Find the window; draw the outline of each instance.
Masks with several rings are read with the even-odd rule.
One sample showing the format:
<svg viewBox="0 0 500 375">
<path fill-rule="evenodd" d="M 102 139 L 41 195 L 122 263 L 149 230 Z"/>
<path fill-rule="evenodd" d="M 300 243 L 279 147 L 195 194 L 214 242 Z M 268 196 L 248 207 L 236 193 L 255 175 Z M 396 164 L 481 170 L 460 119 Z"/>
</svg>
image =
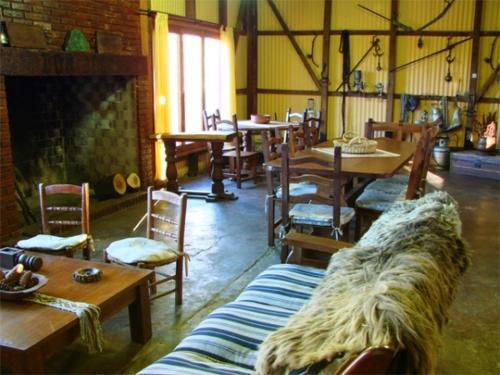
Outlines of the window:
<svg viewBox="0 0 500 375">
<path fill-rule="evenodd" d="M 213 27 L 193 25 L 186 21 L 175 20 L 173 24 L 169 24 L 169 82 L 170 116 L 170 127 L 179 131 L 193 132 L 202 130 L 202 110 L 206 109 L 208 113 L 213 113 L 217 108 L 221 108 L 223 101 L 221 90 L 221 49 L 218 29 Z"/>
</svg>

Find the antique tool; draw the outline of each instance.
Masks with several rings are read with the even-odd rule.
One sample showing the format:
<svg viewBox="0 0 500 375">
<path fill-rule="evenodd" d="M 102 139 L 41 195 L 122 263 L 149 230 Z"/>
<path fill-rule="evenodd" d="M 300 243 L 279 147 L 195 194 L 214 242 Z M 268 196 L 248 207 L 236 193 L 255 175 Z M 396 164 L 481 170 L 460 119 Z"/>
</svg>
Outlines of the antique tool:
<svg viewBox="0 0 500 375">
<path fill-rule="evenodd" d="M 450 44 L 446 47 L 437 51 L 436 51 L 424 56 L 411 61 L 403 64 L 392 69 L 390 72 L 393 72 L 403 68 L 421 61 L 434 56 L 448 51 L 463 43 L 472 39 L 472 37 L 469 37 L 454 43 Z"/>
<path fill-rule="evenodd" d="M 378 40 L 375 44 L 374 49 L 375 49 L 373 54 L 377 59 L 377 64 L 376 69 L 377 71 L 381 71 L 382 69 L 380 62 L 381 55 L 382 57 L 384 53 L 382 51 L 381 53 L 381 48 L 379 43 Z M 372 43 L 374 43 L 375 37 L 373 37 Z"/>
<path fill-rule="evenodd" d="M 15 248 L 7 247 L 0 249 L 0 267 L 7 268 L 11 268 L 20 263 L 28 270 L 37 271 L 43 266 L 43 261 L 41 257 L 24 254 L 23 250 Z"/>
<path fill-rule="evenodd" d="M 310 54 L 307 54 L 306 57 L 310 59 L 315 66 L 319 68 L 319 64 L 316 63 L 314 59 L 314 55 L 315 43 L 318 36 L 319 35 L 315 35 L 312 40 L 311 46 L 311 50 Z"/>
<path fill-rule="evenodd" d="M 453 49 L 448 49 L 448 54 L 446 58 L 446 61 L 448 65 L 447 73 L 444 78 L 446 82 L 450 82 L 452 80 L 451 71 L 451 64 L 454 62 L 455 58 L 451 56 L 452 50 Z M 447 46 L 449 47 L 451 43 L 450 43 L 452 38 L 450 37 L 449 36 Z"/>
<path fill-rule="evenodd" d="M 416 29 L 413 28 L 400 22 L 396 19 L 387 17 L 360 4 L 358 4 L 359 7 L 373 14 L 390 22 L 395 26 L 405 31 L 421 31 L 433 24 L 443 17 L 447 12 L 454 2 L 456 0 L 444 0 L 445 6 L 441 12 L 437 16 L 426 23 L 422 26 Z"/>
<path fill-rule="evenodd" d="M 493 64 L 493 59 L 496 43 L 498 36 L 496 36 L 493 41 L 491 46 L 490 53 L 488 57 L 484 58 L 484 62 L 488 63 L 490 65 L 491 69 L 495 71 L 495 68 Z"/>
</svg>

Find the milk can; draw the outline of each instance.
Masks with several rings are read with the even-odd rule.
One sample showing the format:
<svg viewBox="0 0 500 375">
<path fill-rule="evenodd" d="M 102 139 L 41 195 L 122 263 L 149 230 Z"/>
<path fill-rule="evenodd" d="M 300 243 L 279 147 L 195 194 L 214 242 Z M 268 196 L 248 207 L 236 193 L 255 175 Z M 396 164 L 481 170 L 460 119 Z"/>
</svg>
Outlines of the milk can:
<svg viewBox="0 0 500 375">
<path fill-rule="evenodd" d="M 448 137 L 441 137 L 437 139 L 437 143 L 433 150 L 433 158 L 435 162 L 438 169 L 449 169 L 450 161 L 450 149 L 448 145 Z"/>
</svg>

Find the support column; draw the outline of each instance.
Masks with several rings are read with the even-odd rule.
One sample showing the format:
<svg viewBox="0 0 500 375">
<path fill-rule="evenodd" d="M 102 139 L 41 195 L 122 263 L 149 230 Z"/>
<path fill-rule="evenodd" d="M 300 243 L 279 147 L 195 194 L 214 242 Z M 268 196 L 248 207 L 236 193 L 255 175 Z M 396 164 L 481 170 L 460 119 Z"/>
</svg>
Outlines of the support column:
<svg viewBox="0 0 500 375">
<path fill-rule="evenodd" d="M 253 114 L 257 113 L 257 89 L 258 71 L 257 67 L 258 61 L 257 59 L 258 55 L 257 47 L 258 43 L 257 34 L 257 1 L 247 1 L 246 10 L 246 20 L 247 42 L 247 115 Z"/>
<path fill-rule="evenodd" d="M 393 71 L 396 65 L 396 40 L 397 28 L 391 21 L 390 32 L 389 46 L 388 71 L 387 98 L 386 107 L 386 122 L 392 122 L 393 120 L 394 103 L 395 83 L 395 76 L 396 72 Z M 391 19 L 397 20 L 398 14 L 398 0 L 391 0 Z"/>
<path fill-rule="evenodd" d="M 320 80 L 321 86 L 320 88 L 321 100 L 320 106 L 321 114 L 320 134 L 321 132 L 321 128 L 327 138 L 328 100 L 329 70 L 330 58 L 330 34 L 331 20 L 332 0 L 325 0 L 324 5 L 323 35 L 322 58 L 322 70 Z"/>
</svg>

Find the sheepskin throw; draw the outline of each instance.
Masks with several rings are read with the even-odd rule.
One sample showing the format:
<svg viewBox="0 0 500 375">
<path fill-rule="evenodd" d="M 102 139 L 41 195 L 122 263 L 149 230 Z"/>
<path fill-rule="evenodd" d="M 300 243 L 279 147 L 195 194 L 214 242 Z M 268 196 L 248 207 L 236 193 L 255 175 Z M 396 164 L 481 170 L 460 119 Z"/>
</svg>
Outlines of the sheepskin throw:
<svg viewBox="0 0 500 375">
<path fill-rule="evenodd" d="M 447 312 L 455 293 L 459 276 L 465 271 L 469 263 L 468 251 L 460 236 L 461 225 L 455 202 L 446 192 L 434 192 L 418 200 L 397 203 L 376 221 L 355 247 L 341 250 L 332 257 L 324 278 L 315 290 L 309 302 L 288 321 L 287 325 L 269 335 L 260 347 L 256 365 L 256 374 L 281 374 L 293 369 L 305 368 L 323 360 L 330 361 L 342 353 L 357 353 L 371 346 L 386 346 L 407 351 L 409 359 L 409 371 L 423 374 L 434 372 L 441 331 L 447 320 Z"/>
</svg>

